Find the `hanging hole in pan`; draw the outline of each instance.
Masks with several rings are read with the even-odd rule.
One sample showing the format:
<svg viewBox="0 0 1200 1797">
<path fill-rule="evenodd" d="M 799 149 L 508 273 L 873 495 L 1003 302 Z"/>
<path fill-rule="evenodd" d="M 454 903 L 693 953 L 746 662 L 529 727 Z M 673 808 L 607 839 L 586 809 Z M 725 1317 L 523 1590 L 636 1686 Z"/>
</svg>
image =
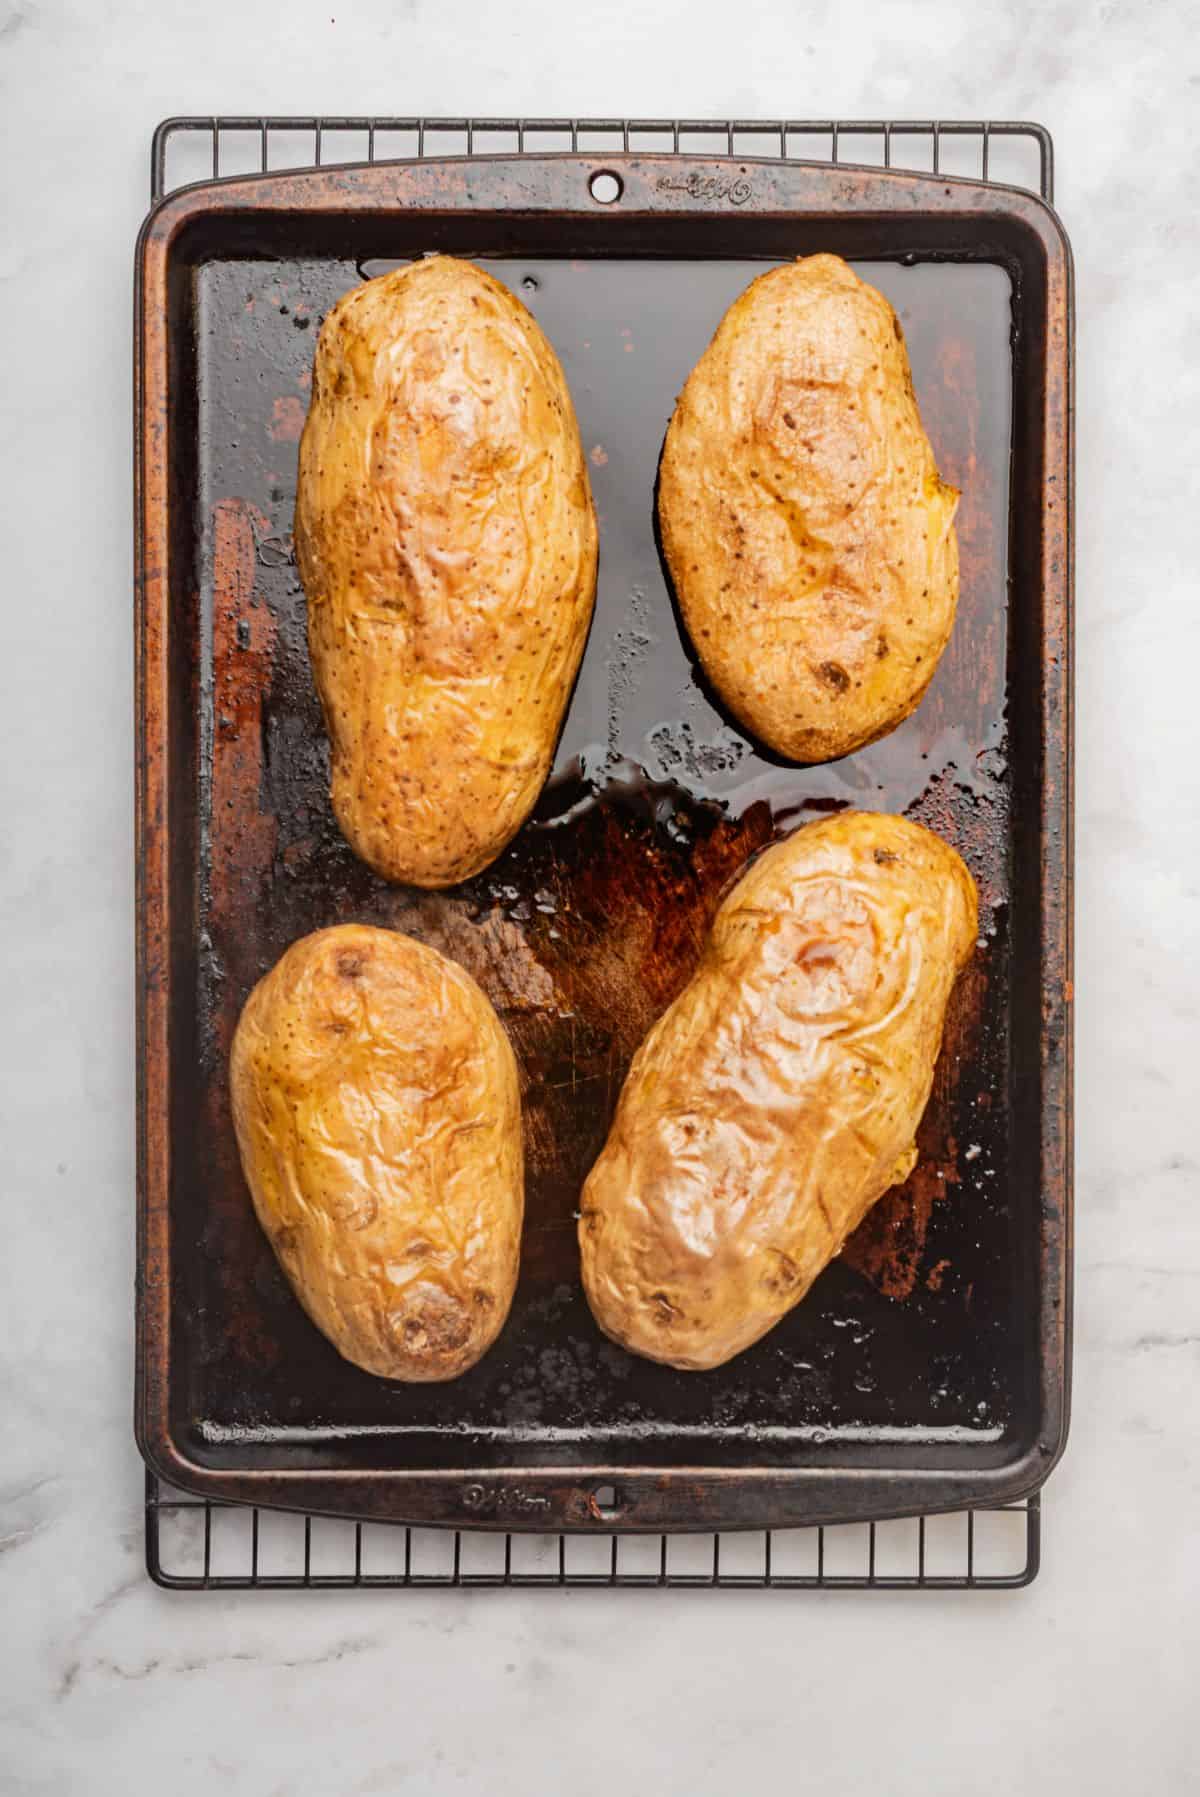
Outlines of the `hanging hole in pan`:
<svg viewBox="0 0 1200 1797">
<path fill-rule="evenodd" d="M 604 205 L 612 204 L 619 199 L 623 191 L 623 183 L 620 177 L 610 170 L 601 170 L 594 173 L 589 180 L 589 191 L 593 199 Z"/>
<path fill-rule="evenodd" d="M 614 1486 L 610 1484 L 597 1487 L 592 1495 L 592 1512 L 600 1521 L 613 1521 L 619 1516 L 624 1508 L 624 1501 Z"/>
</svg>

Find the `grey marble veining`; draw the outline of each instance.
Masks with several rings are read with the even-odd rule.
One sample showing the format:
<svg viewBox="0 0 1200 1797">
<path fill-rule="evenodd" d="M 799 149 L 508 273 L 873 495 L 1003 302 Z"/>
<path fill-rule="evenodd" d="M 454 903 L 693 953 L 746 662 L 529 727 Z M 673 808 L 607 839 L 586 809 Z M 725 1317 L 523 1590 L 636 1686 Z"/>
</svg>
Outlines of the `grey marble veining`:
<svg viewBox="0 0 1200 1797">
<path fill-rule="evenodd" d="M 1191 1715 L 1200 1630 L 1200 1213 L 1193 1123 L 1200 964 L 1200 791 L 1195 744 L 1200 630 L 1194 520 L 1200 513 L 1200 236 L 1193 175 L 1200 95 L 1195 7 L 1161 4 L 772 3 L 575 6 L 528 0 L 489 10 L 457 0 L 212 1 L 202 8 L 144 0 L 0 0 L 2 463 L 0 929 L 4 1186 L 0 1496 L 0 1790 L 42 1793 L 270 1793 L 739 1792 L 776 1782 L 839 1793 L 1179 1793 L 1199 1788 Z M 130 518 L 130 274 L 152 126 L 162 114 L 213 110 L 1036 116 L 1056 133 L 1060 206 L 1076 247 L 1078 282 L 1078 1291 L 1073 1438 L 1046 1495 L 1045 1572 L 1029 1593 L 999 1597 L 281 1595 L 171 1599 L 142 1575 L 140 1471 L 131 1436 L 133 1248 Z"/>
</svg>

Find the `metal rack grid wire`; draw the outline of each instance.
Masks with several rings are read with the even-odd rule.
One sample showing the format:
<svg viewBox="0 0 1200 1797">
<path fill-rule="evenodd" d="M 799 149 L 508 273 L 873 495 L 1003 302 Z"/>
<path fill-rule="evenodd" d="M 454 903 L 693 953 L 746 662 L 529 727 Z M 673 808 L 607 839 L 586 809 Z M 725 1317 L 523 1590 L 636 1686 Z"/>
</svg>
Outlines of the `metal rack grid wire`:
<svg viewBox="0 0 1200 1797">
<path fill-rule="evenodd" d="M 960 175 L 1027 187 L 1053 200 L 1053 144 L 1047 129 L 1034 122 L 995 120 L 744 120 L 494 117 L 216 115 L 167 119 L 155 130 L 151 159 L 151 189 L 155 201 L 182 184 L 249 173 L 447 155 L 622 152 L 738 155 Z M 172 178 L 171 162 L 179 151 L 187 157 L 183 178 Z"/>
<path fill-rule="evenodd" d="M 174 1590 L 415 1589 L 997 1590 L 1025 1587 L 1040 1568 L 1041 1500 L 897 1521 L 738 1534 L 538 1536 L 353 1522 L 216 1502 L 175 1491 L 145 1471 L 146 1568 L 157 1585 Z M 952 174 L 1022 186 L 1053 200 L 1053 145 L 1044 126 L 1021 121 L 462 118 L 216 115 L 167 119 L 155 130 L 151 156 L 152 200 L 190 183 L 250 173 L 444 155 L 622 152 L 741 155 Z"/>
<path fill-rule="evenodd" d="M 428 1589 L 993 1590 L 1026 1587 L 1037 1574 L 1040 1556 L 1040 1505 L 1036 1495 L 1028 1503 L 886 1522 L 730 1534 L 544 1535 L 434 1529 L 336 1519 L 216 1502 L 174 1491 L 146 1472 L 146 1565 L 154 1583 L 173 1590 Z"/>
</svg>

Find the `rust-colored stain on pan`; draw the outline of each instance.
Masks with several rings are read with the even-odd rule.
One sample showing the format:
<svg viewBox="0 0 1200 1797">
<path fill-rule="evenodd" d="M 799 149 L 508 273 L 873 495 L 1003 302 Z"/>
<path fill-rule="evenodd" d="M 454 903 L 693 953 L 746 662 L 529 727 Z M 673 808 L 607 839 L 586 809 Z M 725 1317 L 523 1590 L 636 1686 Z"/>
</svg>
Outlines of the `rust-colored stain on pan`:
<svg viewBox="0 0 1200 1797">
<path fill-rule="evenodd" d="M 366 1514 L 527 1527 L 589 1526 L 597 1480 L 618 1484 L 629 1527 L 762 1525 L 960 1504 L 1033 1490 L 1056 1453 L 1065 1427 L 1069 1221 L 1069 259 L 1049 213 L 1028 197 L 909 177 L 747 163 L 736 214 L 719 199 L 721 162 L 680 186 L 677 163 L 628 159 L 620 216 L 601 219 L 588 200 L 586 158 L 334 171 L 199 189 L 160 208 L 142 238 L 139 384 L 139 612 L 141 976 L 139 1440 L 167 1477 L 214 1493 Z M 326 746 L 306 655 L 304 604 L 290 545 L 296 458 L 319 319 L 344 288 L 395 258 L 435 246 L 484 260 L 536 313 L 565 362 L 589 455 L 603 535 L 597 615 L 549 787 L 519 839 L 478 879 L 440 895 L 384 886 L 350 855 L 328 810 Z M 792 1318 L 729 1368 L 692 1378 L 634 1360 L 600 1338 L 578 1291 L 574 1210 L 636 1044 L 691 973 L 718 897 L 749 856 L 780 831 L 849 804 L 908 812 L 957 844 L 981 884 L 981 947 L 956 992 L 913 1177 L 880 1204 Z M 769 257 L 836 248 L 886 291 L 903 319 L 923 415 L 944 474 L 961 488 L 962 601 L 955 636 L 923 705 L 893 736 L 829 768 L 789 768 L 762 754 L 712 702 L 679 631 L 653 537 L 656 459 L 676 391 L 727 305 Z M 520 1288 L 510 1323 L 486 1361 L 451 1388 L 390 1387 L 344 1364 L 300 1313 L 255 1222 L 237 1164 L 226 1091 L 228 1043 L 246 992 L 295 936 L 348 917 L 386 924 L 436 944 L 475 974 L 506 1022 L 523 1072 L 529 1194 Z"/>
</svg>

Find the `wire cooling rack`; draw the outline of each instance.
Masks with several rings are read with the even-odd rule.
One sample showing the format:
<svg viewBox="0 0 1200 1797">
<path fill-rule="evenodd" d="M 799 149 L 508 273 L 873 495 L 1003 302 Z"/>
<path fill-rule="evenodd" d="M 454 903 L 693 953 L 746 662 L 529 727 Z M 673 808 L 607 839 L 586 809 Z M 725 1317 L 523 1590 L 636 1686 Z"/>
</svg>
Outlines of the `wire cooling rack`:
<svg viewBox="0 0 1200 1797">
<path fill-rule="evenodd" d="M 1016 1588 L 1030 1584 L 1039 1569 L 1040 1513 L 1036 1496 L 1026 1504 L 886 1522 L 741 1533 L 670 1535 L 535 1535 L 419 1528 L 335 1519 L 214 1502 L 173 1491 L 146 1473 L 146 1547 L 148 1572 L 159 1586 L 183 1590 L 410 1588 L 414 1589 L 543 1588 L 956 1590 Z"/>
<path fill-rule="evenodd" d="M 1053 144 L 1047 129 L 1033 122 L 938 120 L 696 120 L 684 119 L 424 118 L 417 116 L 216 116 L 170 118 L 158 126 L 152 144 L 151 183 L 153 200 L 188 183 L 254 172 L 450 155 L 543 154 L 554 151 L 724 154 L 942 173 L 1025 187 L 1053 200 Z"/>
<path fill-rule="evenodd" d="M 174 1491 L 147 1469 L 145 1485 L 146 1570 L 158 1585 L 175 1590 L 523 1588 L 993 1590 L 1027 1586 L 1040 1566 L 1040 1501 L 886 1522 L 747 1533 L 553 1536 L 428 1529 L 341 1520 L 221 1503 Z M 1014 185 L 1053 199 L 1053 141 L 1042 125 L 1018 121 L 577 119 L 215 115 L 166 119 L 154 133 L 151 158 L 152 200 L 194 182 L 258 172 L 437 156 L 615 151 L 722 154 L 934 172 Z"/>
</svg>

